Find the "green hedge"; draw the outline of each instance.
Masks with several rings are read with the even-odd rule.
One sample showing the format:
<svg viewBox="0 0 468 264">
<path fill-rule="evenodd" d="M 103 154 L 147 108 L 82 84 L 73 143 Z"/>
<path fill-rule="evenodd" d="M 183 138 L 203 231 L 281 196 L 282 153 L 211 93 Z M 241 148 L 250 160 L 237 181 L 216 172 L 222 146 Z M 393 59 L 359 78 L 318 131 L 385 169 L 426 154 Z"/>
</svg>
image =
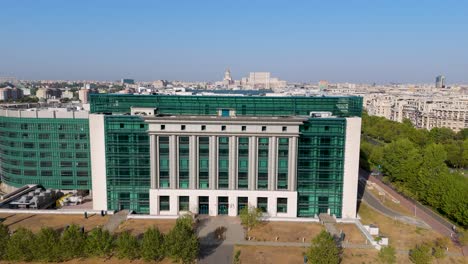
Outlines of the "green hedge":
<svg viewBox="0 0 468 264">
<path fill-rule="evenodd" d="M 0 224 L 0 260 L 15 261 L 22 261 L 57 262 L 86 257 L 110 257 L 115 256 L 119 258 L 132 260 L 141 258 L 147 261 L 158 261 L 167 257 L 177 262 L 192 263 L 197 259 L 199 248 L 198 238 L 195 233 L 192 217 L 182 217 L 176 221 L 176 225 L 167 235 L 163 235 L 159 230 L 153 227 L 147 229 L 143 235 L 139 237 L 134 236 L 127 232 L 114 235 L 99 227 L 85 234 L 80 227 L 73 225 L 69 226 L 62 233 L 50 228 L 43 228 L 35 235 L 29 230 L 20 227 L 12 235 L 6 226 Z"/>
</svg>

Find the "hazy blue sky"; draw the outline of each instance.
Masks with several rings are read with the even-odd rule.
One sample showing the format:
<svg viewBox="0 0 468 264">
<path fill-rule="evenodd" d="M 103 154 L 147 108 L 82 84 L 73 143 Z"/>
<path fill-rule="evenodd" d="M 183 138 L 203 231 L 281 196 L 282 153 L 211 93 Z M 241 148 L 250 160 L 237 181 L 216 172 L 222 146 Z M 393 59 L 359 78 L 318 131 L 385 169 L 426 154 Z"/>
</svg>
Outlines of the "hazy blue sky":
<svg viewBox="0 0 468 264">
<path fill-rule="evenodd" d="M 449 83 L 460 82 L 468 83 L 468 1 L 448 0 L 428 1 L 422 0 L 354 1 L 350 0 L 308 1 L 257 1 L 253 0 L 209 1 L 196 0 L 184 1 L 167 0 L 155 1 L 83 1 L 0 0 L 1 19 L 0 26 L 0 75 L 12 75 L 25 79 L 90 79 L 113 80 L 125 77 L 141 80 L 167 79 L 192 80 L 221 80 L 225 67 L 230 67 L 235 79 L 248 75 L 248 71 L 270 71 L 275 76 L 291 81 L 316 81 L 324 79 L 334 82 L 433 82 L 436 74 L 445 74 Z"/>
</svg>

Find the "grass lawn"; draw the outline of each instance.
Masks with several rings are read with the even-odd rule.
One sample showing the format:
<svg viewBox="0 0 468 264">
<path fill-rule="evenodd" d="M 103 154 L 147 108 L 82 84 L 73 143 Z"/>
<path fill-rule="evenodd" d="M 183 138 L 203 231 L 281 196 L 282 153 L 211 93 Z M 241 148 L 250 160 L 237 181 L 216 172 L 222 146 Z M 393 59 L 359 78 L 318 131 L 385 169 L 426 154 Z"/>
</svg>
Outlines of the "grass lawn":
<svg viewBox="0 0 468 264">
<path fill-rule="evenodd" d="M 85 227 L 85 231 L 89 231 L 95 227 L 104 225 L 108 220 L 110 216 L 92 215 L 85 219 L 83 215 L 66 215 L 44 214 L 37 215 L 33 214 L 0 214 L 0 219 L 4 219 L 3 224 L 7 226 L 12 232 L 20 227 L 27 228 L 33 232 L 37 232 L 43 227 L 50 227 L 57 230 L 61 231 L 68 225 L 75 224 L 81 227 Z"/>
<path fill-rule="evenodd" d="M 376 198 L 378 198 L 381 203 L 390 209 L 403 215 L 409 216 L 412 217 L 414 216 L 414 212 L 412 212 L 407 208 L 398 203 L 393 202 L 390 197 L 386 196 L 385 198 L 381 195 L 379 195 L 379 191 L 375 188 L 370 188 L 366 187 L 366 190 L 370 191 Z"/>
<path fill-rule="evenodd" d="M 440 237 L 444 237 L 442 235 L 430 229 L 424 229 L 407 224 L 401 222 L 385 216 L 377 212 L 362 202 L 358 212 L 361 218 L 361 222 L 364 224 L 374 224 L 378 226 L 380 230 L 380 234 L 389 237 L 390 245 L 394 246 L 397 249 L 408 250 L 412 248 L 417 244 L 424 242 L 431 242 Z M 451 243 L 450 242 L 449 251 L 461 253 L 460 249 Z"/>
<path fill-rule="evenodd" d="M 324 229 L 324 227 L 318 223 L 284 222 L 270 222 L 266 221 L 261 223 L 256 227 L 249 231 L 249 236 L 254 237 L 256 241 L 275 241 L 275 237 L 278 237 L 278 242 L 302 242 L 303 237 L 307 243 Z"/>
<path fill-rule="evenodd" d="M 138 235 L 142 234 L 150 227 L 154 226 L 158 228 L 161 233 L 167 234 L 172 228 L 175 224 L 177 220 L 155 219 L 130 219 L 120 224 L 120 225 L 115 232 L 120 233 L 125 231 L 129 231 L 132 235 Z"/>
</svg>

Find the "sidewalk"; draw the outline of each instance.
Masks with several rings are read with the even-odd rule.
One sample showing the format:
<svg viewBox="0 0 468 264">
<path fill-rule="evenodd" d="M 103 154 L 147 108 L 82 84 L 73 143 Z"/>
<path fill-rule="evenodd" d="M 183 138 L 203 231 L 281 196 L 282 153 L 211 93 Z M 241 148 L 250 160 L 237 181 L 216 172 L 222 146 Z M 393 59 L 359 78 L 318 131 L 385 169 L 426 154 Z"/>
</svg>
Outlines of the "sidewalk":
<svg viewBox="0 0 468 264">
<path fill-rule="evenodd" d="M 451 225 L 448 221 L 439 216 L 432 212 L 426 212 L 430 209 L 425 209 L 423 205 L 411 201 L 380 180 L 373 176 L 369 176 L 368 180 L 378 185 L 393 196 L 399 200 L 401 205 L 414 212 L 416 217 L 422 220 L 432 228 L 439 233 L 448 237 L 454 241 L 459 246 L 459 242 L 453 239 L 453 231 L 447 225 Z M 464 256 L 468 255 L 468 246 L 463 246 L 462 251 Z"/>
</svg>

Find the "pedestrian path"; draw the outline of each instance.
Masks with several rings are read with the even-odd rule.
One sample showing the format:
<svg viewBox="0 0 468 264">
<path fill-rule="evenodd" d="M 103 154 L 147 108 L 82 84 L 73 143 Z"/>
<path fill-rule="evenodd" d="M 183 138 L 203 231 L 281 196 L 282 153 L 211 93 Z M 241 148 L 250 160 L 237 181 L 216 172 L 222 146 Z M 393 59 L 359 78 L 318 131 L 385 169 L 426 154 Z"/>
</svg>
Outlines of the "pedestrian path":
<svg viewBox="0 0 468 264">
<path fill-rule="evenodd" d="M 234 248 L 234 245 L 238 244 L 244 240 L 244 231 L 242 226 L 241 226 L 239 218 L 235 218 L 226 216 L 217 216 L 215 217 L 203 216 L 198 218 L 197 228 L 197 232 L 201 246 L 198 263 L 205 264 L 228 264 L 232 263 L 232 256 Z"/>
<path fill-rule="evenodd" d="M 125 221 L 129 212 L 128 210 L 122 210 L 110 216 L 109 220 L 108 221 L 104 226 L 103 229 L 108 231 L 112 233 L 117 230 L 117 229 L 121 223 Z"/>
</svg>

